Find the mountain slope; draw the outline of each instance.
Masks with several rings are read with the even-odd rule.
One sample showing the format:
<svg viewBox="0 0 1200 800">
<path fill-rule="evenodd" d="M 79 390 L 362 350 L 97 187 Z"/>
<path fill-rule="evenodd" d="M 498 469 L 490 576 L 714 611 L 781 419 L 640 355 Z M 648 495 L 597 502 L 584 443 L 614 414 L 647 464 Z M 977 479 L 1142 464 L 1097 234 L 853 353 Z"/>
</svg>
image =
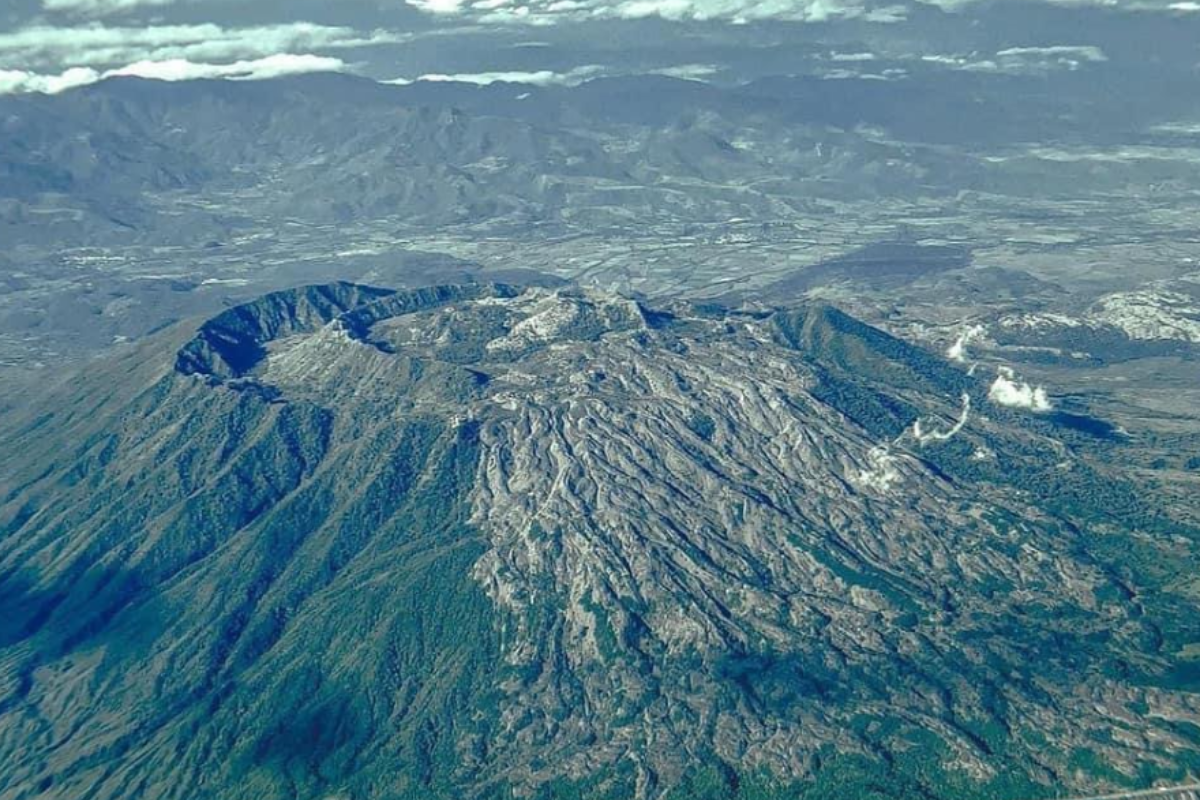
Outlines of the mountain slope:
<svg viewBox="0 0 1200 800">
<path fill-rule="evenodd" d="M 0 639 L 0 797 L 506 797 L 511 790 L 550 797 L 657 796 L 773 796 L 1012 797 L 1181 777 L 1199 769 L 1200 686 L 1176 653 L 1194 640 L 1195 595 L 1121 566 L 1105 554 L 1136 538 L 1174 548 L 1177 564 L 1196 559 L 1194 532 L 1145 527 L 1106 508 L 1054 506 L 1026 488 L 1054 469 L 1095 486 L 1118 485 L 1054 438 L 1044 423 L 985 406 L 987 387 L 945 362 L 825 306 L 747 312 L 681 304 L 660 308 L 605 293 L 473 285 L 400 292 L 338 284 L 276 293 L 89 370 L 32 411 L 5 414 L 0 445 L 23 456 L 0 470 L 0 591 L 7 613 Z"/>
</svg>

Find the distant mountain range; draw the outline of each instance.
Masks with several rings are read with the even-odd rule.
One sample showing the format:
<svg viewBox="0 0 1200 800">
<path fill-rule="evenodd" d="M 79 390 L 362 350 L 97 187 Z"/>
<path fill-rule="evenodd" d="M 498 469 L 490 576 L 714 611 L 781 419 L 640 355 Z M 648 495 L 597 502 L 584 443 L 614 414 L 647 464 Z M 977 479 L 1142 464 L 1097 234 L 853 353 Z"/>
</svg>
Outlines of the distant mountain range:
<svg viewBox="0 0 1200 800">
<path fill-rule="evenodd" d="M 766 79 L 735 89 L 658 76 L 597 79 L 571 89 L 504 84 L 483 87 L 443 83 L 388 86 L 346 75 L 318 75 L 264 82 L 111 80 L 58 95 L 0 97 L 0 229 L 8 242 L 36 244 L 202 243 L 223 241 L 264 218 L 316 225 L 385 217 L 408 227 L 486 222 L 517 225 L 570 224 L 593 228 L 672 221 L 723 221 L 736 216 L 786 220 L 811 209 L 813 202 L 896 197 L 953 197 L 960 191 L 1055 194 L 1111 189 L 1145 177 L 1146 165 L 1108 162 L 1027 164 L 1018 159 L 980 159 L 982 151 L 1033 141 L 1108 145 L 1142 136 L 1153 112 L 1091 102 L 1089 94 L 1048 94 L 1042 83 L 1018 77 L 949 74 L 900 83 L 792 78 Z M 1187 180 L 1174 163 L 1164 181 Z M 1020 105 L 1004 100 L 1021 93 Z"/>
</svg>

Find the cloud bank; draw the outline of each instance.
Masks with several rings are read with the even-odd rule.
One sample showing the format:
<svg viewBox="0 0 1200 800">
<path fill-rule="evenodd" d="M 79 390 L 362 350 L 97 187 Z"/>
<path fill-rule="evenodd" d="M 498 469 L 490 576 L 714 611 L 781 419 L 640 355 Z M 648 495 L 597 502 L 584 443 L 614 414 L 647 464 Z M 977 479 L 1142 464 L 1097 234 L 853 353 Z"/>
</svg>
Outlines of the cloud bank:
<svg viewBox="0 0 1200 800">
<path fill-rule="evenodd" d="M 557 85 L 574 86 L 592 78 L 606 74 L 606 68 L 599 65 L 585 65 L 563 72 L 549 70 L 529 71 L 506 71 L 446 74 L 434 73 L 422 75 L 412 79 L 398 78 L 382 82 L 393 85 L 409 85 L 416 82 L 457 82 L 483 86 L 495 83 L 512 83 L 542 86 Z"/>
<path fill-rule="evenodd" d="M 404 35 L 382 30 L 363 33 L 352 28 L 295 22 L 274 25 L 228 28 L 212 23 L 181 25 L 155 25 L 144 27 L 115 27 L 98 24 L 75 26 L 31 26 L 0 34 L 0 68 L 28 70 L 85 67 L 100 69 L 143 61 L 185 60 L 200 63 L 214 63 L 262 58 L 282 54 L 347 49 L 403 41 Z"/>
<path fill-rule="evenodd" d="M 429 14 L 447 17 L 469 17 L 484 22 L 544 25 L 566 20 L 659 18 L 674 21 L 720 21 L 743 23 L 765 20 L 782 20 L 804 22 L 821 22 L 835 19 L 864 18 L 882 22 L 895 21 L 904 17 L 904 6 L 864 0 L 618 0 L 614 3 L 610 0 L 406 0 L 410 5 Z"/>
<path fill-rule="evenodd" d="M 136 77 L 166 81 L 177 81 L 203 79 L 263 80 L 291 75 L 320 72 L 341 72 L 348 66 L 338 58 L 305 54 L 278 54 L 258 59 L 223 64 L 195 63 L 180 59 L 161 61 L 142 61 L 104 73 L 102 77 Z"/>
<path fill-rule="evenodd" d="M 85 67 L 75 67 L 58 74 L 41 74 L 18 70 L 0 70 L 0 94 L 31 93 L 54 94 L 114 77 L 136 77 L 166 81 L 178 81 L 202 79 L 261 80 L 306 73 L 345 71 L 349 65 L 337 58 L 303 54 L 277 54 L 259 59 L 239 61 L 225 64 L 199 63 L 178 59 L 162 61 L 140 61 L 119 68 L 103 71 Z"/>
<path fill-rule="evenodd" d="M 588 64 L 563 71 L 547 70 L 523 71 L 489 71 L 473 73 L 430 73 L 411 78 L 397 78 L 380 82 L 387 84 L 404 86 L 419 82 L 456 82 L 483 86 L 498 83 L 526 84 L 536 86 L 575 86 L 596 78 L 627 74 L 627 70 L 596 64 Z M 719 68 L 713 65 L 697 64 L 682 64 L 649 70 L 644 74 L 654 74 L 688 80 L 701 81 L 719 72 Z"/>
<path fill-rule="evenodd" d="M 484 23 L 548 25 L 563 21 L 576 21 L 592 19 L 634 19 L 657 18 L 675 21 L 723 21 L 737 24 L 768 20 L 804 22 L 822 22 L 840 19 L 860 19 L 879 22 L 896 22 L 904 20 L 913 6 L 935 7 L 949 13 L 961 13 L 972 8 L 1002 0 L 910 0 L 904 3 L 893 0 L 405 0 L 409 5 L 428 14 L 445 18 L 462 17 Z M 1200 0 L 1029 0 L 1004 0 L 1009 6 L 1039 4 L 1083 8 L 1090 7 L 1140 12 L 1188 12 L 1200 9 Z M 63 2 L 102 2 L 106 0 L 59 0 Z M 107 0 L 107 2 L 133 2 L 137 0 Z"/>
<path fill-rule="evenodd" d="M 19 93 L 33 93 L 54 94 L 99 80 L 99 75 L 95 70 L 88 68 L 72 68 L 60 74 L 43 75 L 22 70 L 0 70 L 0 95 Z"/>
<path fill-rule="evenodd" d="M 1101 48 L 1091 45 L 1055 45 L 1039 47 L 1014 47 L 1001 50 L 990 56 L 977 53 L 963 54 L 930 54 L 922 56 L 922 61 L 968 72 L 1016 74 L 1044 74 L 1055 71 L 1075 71 L 1086 65 L 1104 63 L 1109 59 Z"/>
<path fill-rule="evenodd" d="M 158 7 L 172 5 L 178 0 L 43 0 L 42 7 L 48 11 L 62 11 L 78 13 L 93 16 L 100 16 L 124 12 L 143 7 Z"/>
<path fill-rule="evenodd" d="M 634 19 L 652 17 L 675 20 L 723 20 L 733 22 L 769 20 L 822 21 L 841 18 L 864 18 L 887 22 L 904 18 L 906 5 L 895 0 L 616 0 L 444 0 L 396 0 L 430 14 L 447 17 L 464 16 L 488 21 L 545 24 L 567 19 L 608 18 Z M 1185 13 L 1200 11 L 1198 0 L 909 0 L 912 4 L 933 6 L 949 13 L 958 13 L 975 6 L 1003 1 L 1011 5 L 1038 3 L 1057 6 Z M 44 11 L 96 18 L 181 4 L 187 0 L 41 0 Z"/>
</svg>

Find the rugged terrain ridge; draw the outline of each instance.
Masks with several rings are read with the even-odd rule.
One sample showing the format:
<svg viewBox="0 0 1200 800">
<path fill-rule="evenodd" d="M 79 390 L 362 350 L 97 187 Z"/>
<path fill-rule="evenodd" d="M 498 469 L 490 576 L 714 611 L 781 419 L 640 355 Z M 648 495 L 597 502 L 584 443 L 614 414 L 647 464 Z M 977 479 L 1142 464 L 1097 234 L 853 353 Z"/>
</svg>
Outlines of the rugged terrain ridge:
<svg viewBox="0 0 1200 800">
<path fill-rule="evenodd" d="M 600 291 L 477 284 L 404 291 L 338 284 L 277 292 L 84 372 L 41 415 L 5 419 L 0 445 L 44 453 L 40 461 L 0 473 L 0 594 L 8 610 L 0 636 L 0 797 L 325 797 L 499 797 L 511 789 L 548 796 L 730 796 L 760 785 L 811 793 L 883 779 L 892 796 L 1015 796 L 1065 784 L 1084 788 L 1181 776 L 1199 763 L 1200 702 L 1171 657 L 1173 633 L 1139 586 L 1093 544 L 1105 536 L 1179 537 L 1162 518 L 1137 523 L 1120 503 L 1086 502 L 1084 489 L 1127 499 L 1119 483 L 1096 471 L 1046 419 L 988 405 L 986 379 L 818 304 L 751 310 L 680 303 L 657 306 Z"/>
</svg>

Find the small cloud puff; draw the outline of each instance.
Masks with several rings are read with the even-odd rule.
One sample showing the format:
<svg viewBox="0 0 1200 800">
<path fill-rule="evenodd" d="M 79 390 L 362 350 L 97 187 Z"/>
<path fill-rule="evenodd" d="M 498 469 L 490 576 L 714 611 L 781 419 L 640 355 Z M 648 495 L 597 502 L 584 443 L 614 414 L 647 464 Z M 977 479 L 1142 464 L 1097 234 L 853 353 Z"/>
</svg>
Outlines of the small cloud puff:
<svg viewBox="0 0 1200 800">
<path fill-rule="evenodd" d="M 967 346 L 976 339 L 986 334 L 986 328 L 981 325 L 976 325 L 970 327 L 963 331 L 952 345 L 946 350 L 946 356 L 950 359 L 959 363 L 968 363 L 967 350 Z"/>
<path fill-rule="evenodd" d="M 993 402 L 1007 407 L 1022 408 L 1037 412 L 1047 412 L 1054 409 L 1044 388 L 1040 386 L 1033 386 L 1016 378 L 1012 370 L 1001 367 L 995 380 L 990 387 L 988 397 Z"/>
</svg>

